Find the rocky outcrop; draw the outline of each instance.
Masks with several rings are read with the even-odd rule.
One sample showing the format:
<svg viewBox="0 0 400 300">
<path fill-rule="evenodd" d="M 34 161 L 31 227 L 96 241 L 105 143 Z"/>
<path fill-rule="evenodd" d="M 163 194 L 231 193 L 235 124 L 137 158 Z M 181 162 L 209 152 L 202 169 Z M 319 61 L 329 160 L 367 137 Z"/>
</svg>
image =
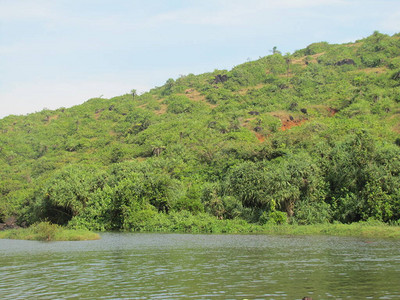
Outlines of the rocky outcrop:
<svg viewBox="0 0 400 300">
<path fill-rule="evenodd" d="M 218 83 L 222 83 L 228 80 L 228 76 L 226 75 L 222 75 L 218 74 L 220 75 L 216 75 L 214 80 L 213 83 L 218 84 Z"/>
<path fill-rule="evenodd" d="M 335 63 L 334 64 L 335 66 L 350 65 L 355 65 L 355 64 L 354 60 L 350 59 L 344 59 Z"/>
<path fill-rule="evenodd" d="M 250 115 L 259 115 L 261 114 L 257 111 L 252 111 L 248 112 Z"/>
</svg>

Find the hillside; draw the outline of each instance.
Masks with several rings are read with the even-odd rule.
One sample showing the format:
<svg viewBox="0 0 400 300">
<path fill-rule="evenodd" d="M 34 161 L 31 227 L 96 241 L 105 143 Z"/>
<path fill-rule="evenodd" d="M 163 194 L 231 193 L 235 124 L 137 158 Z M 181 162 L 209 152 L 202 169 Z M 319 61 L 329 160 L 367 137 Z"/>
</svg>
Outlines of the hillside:
<svg viewBox="0 0 400 300">
<path fill-rule="evenodd" d="M 110 99 L 96 98 L 69 109 L 46 110 L 25 116 L 9 116 L 0 120 L 0 223 L 13 216 L 26 225 L 45 219 L 59 224 L 98 230 L 158 230 L 167 223 L 172 226 L 191 218 L 242 219 L 250 223 L 278 223 L 288 221 L 292 223 L 309 224 L 338 221 L 346 223 L 374 219 L 395 224 L 400 217 L 400 33 L 390 36 L 376 32 L 367 38 L 346 44 L 315 43 L 293 53 L 284 55 L 278 52 L 237 66 L 230 70 L 221 70 L 199 75 L 190 74 L 176 79 L 168 79 L 165 84 L 139 96 L 128 94 Z"/>
</svg>

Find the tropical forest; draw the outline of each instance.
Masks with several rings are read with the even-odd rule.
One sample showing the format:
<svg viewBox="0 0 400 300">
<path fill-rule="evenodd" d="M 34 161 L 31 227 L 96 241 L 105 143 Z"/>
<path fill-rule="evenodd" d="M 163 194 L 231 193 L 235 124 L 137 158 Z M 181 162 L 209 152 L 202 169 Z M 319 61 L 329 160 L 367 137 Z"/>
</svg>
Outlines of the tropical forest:
<svg viewBox="0 0 400 300">
<path fill-rule="evenodd" d="M 400 34 L 389 35 L 375 32 L 366 38 L 345 44 L 314 43 L 293 53 L 282 53 L 276 47 L 270 52 L 266 49 L 266 56 L 237 65 L 230 70 L 216 70 L 201 74 L 189 74 L 166 80 L 165 84 L 141 94 L 137 93 L 133 84 L 131 92 L 110 99 L 94 98 L 71 108 L 48 109 L 22 116 L 10 115 L 0 120 L 0 224 L 12 218 L 21 227 L 46 222 L 73 229 L 101 231 L 221 233 L 260 232 L 269 226 L 368 223 L 400 225 Z"/>
</svg>

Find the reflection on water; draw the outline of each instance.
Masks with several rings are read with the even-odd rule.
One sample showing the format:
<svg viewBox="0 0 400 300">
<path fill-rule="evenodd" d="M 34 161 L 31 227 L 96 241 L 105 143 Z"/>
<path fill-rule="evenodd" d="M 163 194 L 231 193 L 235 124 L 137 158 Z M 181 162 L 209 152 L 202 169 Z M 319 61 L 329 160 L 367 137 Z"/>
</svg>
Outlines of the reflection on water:
<svg viewBox="0 0 400 300">
<path fill-rule="evenodd" d="M 400 242 L 383 240 L 368 241 L 360 239 L 329 237 L 297 237 L 254 235 L 197 235 L 175 234 L 125 234 L 104 233 L 101 240 L 84 242 L 57 242 L 53 243 L 26 241 L 0 240 L 0 299 L 188 299 L 299 299 L 308 295 L 316 299 L 400 299 Z"/>
</svg>

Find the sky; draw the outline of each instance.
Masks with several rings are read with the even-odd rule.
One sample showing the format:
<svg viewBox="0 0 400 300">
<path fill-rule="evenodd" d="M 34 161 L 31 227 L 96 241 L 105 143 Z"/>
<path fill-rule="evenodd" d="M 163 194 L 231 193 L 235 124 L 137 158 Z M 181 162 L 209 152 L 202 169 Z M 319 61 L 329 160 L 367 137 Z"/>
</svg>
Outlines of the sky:
<svg viewBox="0 0 400 300">
<path fill-rule="evenodd" d="M 13 114 L 19 115 L 80 104 L 91 98 L 100 97 L 108 98 L 125 94 L 134 89 L 141 93 L 162 85 L 169 79 L 192 73 L 199 74 L 217 69 L 230 69 L 236 65 L 270 54 L 274 46 L 283 53 L 291 53 L 315 42 L 344 43 L 367 37 L 375 31 L 391 35 L 400 31 L 400 0 L 394 0 L 0 0 L 0 118 Z"/>
</svg>

